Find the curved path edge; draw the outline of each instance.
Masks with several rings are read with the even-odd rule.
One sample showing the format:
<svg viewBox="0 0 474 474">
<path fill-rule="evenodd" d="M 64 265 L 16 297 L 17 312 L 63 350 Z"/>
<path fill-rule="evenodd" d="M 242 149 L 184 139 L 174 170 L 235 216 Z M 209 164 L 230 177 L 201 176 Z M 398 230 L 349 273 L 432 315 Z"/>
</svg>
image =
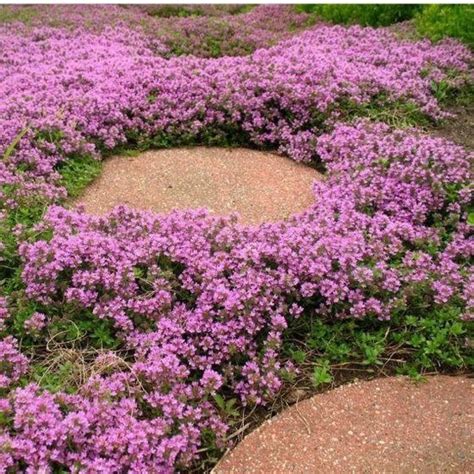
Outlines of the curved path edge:
<svg viewBox="0 0 474 474">
<path fill-rule="evenodd" d="M 474 380 L 463 377 L 433 376 L 422 382 L 416 383 L 405 377 L 391 377 L 344 385 L 296 404 L 264 423 L 248 436 L 214 467 L 213 474 L 245 473 L 258 473 L 379 472 L 474 472 L 474 413 L 473 394 Z"/>
</svg>

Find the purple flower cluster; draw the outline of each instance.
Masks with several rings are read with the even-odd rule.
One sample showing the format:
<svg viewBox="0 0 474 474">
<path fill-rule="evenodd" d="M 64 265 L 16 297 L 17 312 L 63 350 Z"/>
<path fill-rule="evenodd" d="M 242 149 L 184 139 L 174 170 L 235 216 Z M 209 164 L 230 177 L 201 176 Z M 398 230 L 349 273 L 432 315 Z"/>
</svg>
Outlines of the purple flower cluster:
<svg viewBox="0 0 474 474">
<path fill-rule="evenodd" d="M 24 326 L 24 328 L 28 331 L 26 332 L 34 333 L 39 331 L 45 327 L 46 325 L 46 317 L 43 313 L 35 312 L 29 319 L 25 321 Z"/>
<path fill-rule="evenodd" d="M 13 417 L 14 434 L 0 433 L 0 465 L 3 471 L 10 467 L 16 470 L 18 460 L 23 460 L 28 467 L 25 472 L 52 472 L 52 465 L 66 466 L 73 472 L 101 473 L 106 472 L 171 472 L 177 467 L 187 462 L 195 455 L 202 429 L 206 427 L 218 432 L 225 428 L 217 417 L 210 415 L 210 404 L 201 398 L 197 407 L 180 402 L 179 398 L 171 395 L 145 395 L 150 413 L 155 413 L 152 419 L 140 419 L 141 411 L 138 393 L 133 384 L 134 377 L 119 374 L 106 380 L 92 379 L 82 390 L 81 395 L 52 394 L 42 391 L 35 385 L 31 384 L 24 388 L 16 390 L 13 402 L 3 400 L 0 410 L 5 414 Z M 161 415 L 161 405 L 167 407 Z M 188 399 L 188 393 L 183 393 L 182 397 Z M 176 425 L 174 419 L 179 419 L 181 423 Z M 196 401 L 199 394 L 196 389 Z"/>
<path fill-rule="evenodd" d="M 67 317 L 90 317 L 110 323 L 126 357 L 101 351 L 91 365 L 108 367 L 94 374 L 74 393 L 50 393 L 34 384 L 20 383 L 31 365 L 12 335 L 0 341 L 0 471 L 50 472 L 59 467 L 75 472 L 171 472 L 189 465 L 197 456 L 205 434 L 214 433 L 219 446 L 226 442 L 227 419 L 214 401 L 215 393 L 238 397 L 246 404 L 264 404 L 280 389 L 283 372 L 293 370 L 279 358 L 284 332 L 295 319 L 311 312 L 331 318 L 386 318 L 409 307 L 421 295 L 427 307 L 457 303 L 468 319 L 473 312 L 474 278 L 469 263 L 474 251 L 471 227 L 466 224 L 472 156 L 459 146 L 409 130 L 401 131 L 361 120 L 350 124 L 338 123 L 346 105 L 370 105 L 382 99 L 388 103 L 410 101 L 432 118 L 443 115 L 432 95 L 431 84 L 469 72 L 470 52 L 456 43 L 401 42 L 385 30 L 320 26 L 268 49 L 259 49 L 249 56 L 206 59 L 189 56 L 164 59 L 166 48 L 160 39 L 118 20 L 114 28 L 86 28 L 74 14 L 71 28 L 12 25 L 0 27 L 0 125 L 0 200 L 2 221 L 40 198 L 52 205 L 26 241 L 16 227 L 26 297 L 42 311 L 33 313 L 22 325 L 35 338 L 62 317 L 62 308 L 76 308 Z M 211 217 L 205 210 L 191 210 L 162 215 L 119 207 L 104 217 L 93 217 L 57 206 L 64 194 L 57 167 L 78 155 L 96 155 L 132 140 L 187 136 L 200 140 L 204 133 L 232 127 L 246 134 L 254 145 L 273 145 L 297 161 L 323 160 L 328 178 L 314 184 L 314 205 L 286 221 L 247 228 L 232 218 Z M 6 298 L 0 297 L 0 322 L 2 331 L 10 325 Z M 125 10 L 105 6 L 102 11 L 121 16 Z"/>
<path fill-rule="evenodd" d="M 10 193 L 1 200 L 6 209 L 25 204 L 40 197 L 50 203 L 65 196 L 59 182 L 58 165 L 69 156 L 92 154 L 124 144 L 127 140 L 144 141 L 158 136 L 193 137 L 197 140 L 210 131 L 232 128 L 246 134 L 251 143 L 276 147 L 294 159 L 308 161 L 315 158 L 315 141 L 320 132 L 342 114 L 345 104 L 359 106 L 383 100 L 389 103 L 402 100 L 411 102 L 433 118 L 442 115 L 431 90 L 432 83 L 444 80 L 455 83 L 468 69 L 471 53 L 458 43 L 448 41 L 434 46 L 427 42 L 400 42 L 388 31 L 357 27 L 319 26 L 269 49 L 259 49 L 250 56 L 204 59 L 188 56 L 166 59 L 158 55 L 164 47 L 160 40 L 126 26 L 107 27 L 98 32 L 94 30 L 7 25 L 0 27 L 0 94 L 3 100 L 0 105 L 0 153 L 5 152 L 21 131 L 25 133 L 9 157 L 0 163 L 0 185 Z M 453 69 L 459 73 L 458 79 L 450 79 Z"/>
<path fill-rule="evenodd" d="M 6 321 L 9 317 L 9 314 L 7 301 L 5 297 L 0 296 L 0 331 L 3 331 L 6 327 Z"/>
<path fill-rule="evenodd" d="M 17 342 L 13 337 L 9 336 L 0 341 L 0 389 L 6 388 L 13 383 L 17 382 L 23 374 L 27 373 L 28 367 L 28 359 L 19 351 Z"/>
<path fill-rule="evenodd" d="M 61 29 L 86 31 L 99 33 L 108 27 L 127 27 L 146 35 L 146 45 L 152 47 L 158 37 L 164 48 L 158 50 L 162 55 L 189 54 L 200 57 L 212 57 L 224 55 L 236 56 L 250 53 L 259 48 L 270 46 L 301 31 L 308 26 L 309 15 L 305 13 L 298 13 L 293 6 L 283 5 L 261 5 L 246 13 L 232 14 L 238 6 L 191 5 L 186 7 L 188 12 L 201 14 L 187 17 L 174 16 L 167 18 L 159 16 L 160 11 L 169 9 L 169 5 L 114 6 L 110 5 L 33 5 L 27 6 L 12 5 L 0 7 L 0 14 L 12 23 L 21 19 L 28 29 L 50 27 Z"/>
<path fill-rule="evenodd" d="M 17 391 L 12 395 L 16 434 L 11 436 L 7 463 L 28 462 L 35 471 L 54 461 L 92 473 L 97 466 L 109 471 L 127 469 L 134 473 L 154 468 L 166 472 L 191 460 L 199 446 L 202 431 L 210 428 L 222 438 L 226 428 L 209 397 L 223 386 L 237 394 L 246 403 L 263 403 L 280 389 L 282 368 L 278 358 L 283 332 L 304 309 L 337 318 L 362 317 L 389 318 L 393 309 L 409 305 L 418 285 L 425 285 L 427 304 L 444 304 L 452 298 L 465 299 L 466 313 L 472 301 L 472 277 L 468 265 L 474 246 L 461 211 L 468 199 L 469 156 L 461 147 L 411 131 L 392 131 L 388 126 L 361 121 L 352 125 L 340 124 L 319 139 L 317 151 L 327 166 L 328 179 L 314 184 L 315 202 L 311 208 L 286 222 L 244 228 L 230 218 L 212 217 L 202 210 L 159 215 L 119 207 L 105 217 L 94 217 L 52 206 L 38 230 L 51 230 L 52 239 L 22 244 L 23 276 L 29 297 L 52 309 L 68 302 L 113 322 L 118 336 L 133 356 L 130 366 L 111 375 L 94 377 L 76 396 L 42 394 L 34 385 Z M 449 244 L 443 242 L 442 228 L 429 225 L 439 215 L 457 228 Z M 25 446 L 39 454 L 36 459 L 26 455 Z M 450 193 L 456 187 L 455 206 Z"/>
<path fill-rule="evenodd" d="M 162 19 L 157 22 L 156 28 L 160 39 L 166 46 L 171 54 L 187 54 L 201 57 L 238 56 L 249 54 L 257 49 L 271 46 L 284 39 L 292 36 L 301 31 L 308 26 L 309 16 L 304 13 L 297 13 L 293 6 L 285 5 L 261 5 L 247 13 L 214 17 L 208 16 Z"/>
</svg>

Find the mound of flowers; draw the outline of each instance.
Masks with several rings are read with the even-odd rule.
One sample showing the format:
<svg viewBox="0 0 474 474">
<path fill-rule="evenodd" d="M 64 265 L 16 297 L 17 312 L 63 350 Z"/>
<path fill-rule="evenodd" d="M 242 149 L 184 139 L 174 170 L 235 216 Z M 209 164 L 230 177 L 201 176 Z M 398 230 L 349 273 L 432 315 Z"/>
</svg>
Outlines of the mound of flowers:
<svg viewBox="0 0 474 474">
<path fill-rule="evenodd" d="M 6 240 L 1 246 L 0 345 L 0 470 L 18 472 L 171 472 L 192 466 L 204 445 L 227 446 L 229 425 L 226 401 L 235 399 L 246 405 L 265 404 L 279 392 L 283 378 L 299 369 L 280 358 L 285 331 L 298 319 L 312 314 L 334 320 L 349 318 L 385 320 L 449 306 L 467 320 L 473 312 L 474 280 L 470 263 L 474 249 L 471 226 L 467 222 L 473 157 L 460 147 L 440 139 L 363 120 L 344 122 L 354 110 L 407 103 L 433 119 L 444 115 L 433 95 L 433 84 L 461 85 L 469 71 L 470 52 L 458 43 L 401 42 L 384 30 L 319 26 L 268 49 L 259 49 L 249 56 L 208 59 L 186 56 L 166 58 L 166 46 L 159 38 L 122 20 L 123 10 L 114 9 L 120 20 L 114 28 L 83 28 L 77 16 L 68 28 L 14 24 L 0 27 L 0 96 L 0 152 L 0 232 Z M 86 155 L 98 157 L 122 144 L 144 147 L 224 139 L 274 147 L 299 161 L 322 160 L 328 179 L 314 184 L 315 205 L 287 221 L 252 227 L 240 226 L 233 217 L 217 218 L 200 209 L 161 215 L 119 207 L 103 218 L 61 208 L 63 167 Z M 45 371 L 56 364 L 72 372 L 75 383 L 45 386 Z M 36 206 L 47 211 L 34 225 L 23 218 Z"/>
<path fill-rule="evenodd" d="M 199 57 L 236 56 L 248 54 L 259 48 L 271 46 L 300 32 L 308 26 L 310 18 L 308 14 L 298 11 L 291 5 L 260 5 L 247 12 L 237 14 L 243 7 L 236 5 L 154 5 L 32 5 L 26 6 L 16 5 L 0 6 L 0 19 L 13 23 L 20 21 L 30 29 L 48 27 L 71 30 L 84 30 L 99 33 L 108 27 L 127 27 L 146 35 L 150 46 L 158 39 L 164 47 L 160 52 L 166 57 L 184 54 L 191 54 Z"/>
<path fill-rule="evenodd" d="M 255 145 L 276 147 L 294 159 L 308 161 L 316 158 L 315 147 L 317 136 L 335 120 L 345 117 L 349 110 L 407 102 L 428 116 L 437 117 L 443 115 L 433 95 L 432 83 L 460 84 L 468 70 L 471 53 L 457 42 L 447 42 L 434 46 L 427 42 L 401 42 L 384 30 L 319 26 L 269 49 L 261 49 L 249 56 L 206 59 L 184 56 L 165 59 L 159 55 L 164 45 L 142 32 L 121 25 L 98 32 L 75 28 L 32 28 L 15 24 L 0 28 L 0 46 L 2 53 L 0 68 L 0 94 L 3 99 L 0 105 L 0 148 L 5 152 L 20 133 L 22 137 L 11 156 L 0 163 L 0 184 L 9 188 L 7 207 L 26 202 L 32 194 L 52 203 L 64 196 L 58 171 L 65 159 L 89 154 L 96 155 L 125 143 L 143 147 L 167 145 L 178 142 L 244 141 Z"/>
<path fill-rule="evenodd" d="M 338 318 L 389 318 L 394 310 L 409 310 L 413 299 L 423 298 L 431 306 L 456 303 L 471 312 L 473 280 L 467 269 L 474 247 L 462 210 L 468 199 L 469 157 L 463 149 L 445 141 L 362 121 L 353 125 L 340 124 L 318 141 L 318 152 L 328 169 L 328 180 L 315 183 L 315 205 L 291 221 L 244 228 L 230 219 L 210 217 L 205 211 L 176 212 L 165 216 L 120 207 L 104 218 L 94 217 L 52 206 L 36 230 L 50 237 L 21 245 L 27 295 L 40 304 L 46 315 L 42 326 L 53 324 L 67 306 L 78 319 L 88 314 L 99 320 L 109 320 L 128 355 L 126 366 L 111 364 L 111 373 L 93 376 L 76 394 L 44 392 L 35 384 L 16 389 L 2 403 L 3 412 L 12 422 L 4 428 L 2 462 L 5 467 L 31 466 L 32 472 L 58 465 L 85 472 L 151 471 L 166 472 L 187 465 L 197 454 L 204 431 L 211 430 L 223 444 L 227 425 L 212 400 L 215 392 L 234 393 L 245 403 L 266 403 L 280 388 L 282 371 L 295 370 L 290 366 L 281 367 L 278 357 L 283 333 L 292 320 L 308 310 Z M 5 383 L 13 383 L 26 369 L 24 360 L 12 339 L 2 342 L 2 366 L 15 368 L 5 374 Z M 114 359 L 114 353 L 104 353 L 97 357 Z M 453 232 L 446 238 L 448 226 Z"/>
</svg>

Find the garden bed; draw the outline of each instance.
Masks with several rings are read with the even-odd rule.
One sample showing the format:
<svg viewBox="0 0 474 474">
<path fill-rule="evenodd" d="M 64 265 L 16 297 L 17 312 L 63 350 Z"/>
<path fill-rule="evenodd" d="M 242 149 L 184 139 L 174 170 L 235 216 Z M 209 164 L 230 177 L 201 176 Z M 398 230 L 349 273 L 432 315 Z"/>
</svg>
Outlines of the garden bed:
<svg viewBox="0 0 474 474">
<path fill-rule="evenodd" d="M 458 42 L 403 41 L 384 29 L 316 25 L 269 48 L 280 36 L 271 29 L 258 36 L 259 27 L 242 30 L 248 55 L 241 57 L 242 41 L 225 45 L 236 55 L 207 59 L 210 50 L 192 42 L 186 46 L 195 56 L 177 55 L 145 26 L 159 22 L 140 10 L 114 7 L 84 7 L 88 21 L 74 9 L 57 10 L 44 27 L 40 16 L 1 26 L 0 111 L 1 259 L 0 263 L 1 467 L 15 471 L 78 472 L 165 472 L 208 468 L 236 435 L 236 421 L 243 412 L 269 411 L 284 389 L 302 383 L 318 390 L 334 382 L 338 366 L 384 373 L 385 368 L 418 377 L 429 371 L 465 370 L 473 364 L 469 321 L 473 315 L 472 153 L 446 140 L 398 126 L 433 123 L 446 116 L 442 100 L 470 83 L 472 52 Z M 100 173 L 100 159 L 122 152 L 195 145 L 246 145 L 274 151 L 325 170 L 325 179 L 315 181 L 307 209 L 282 221 L 245 226 L 232 217 L 211 215 L 204 210 L 181 210 L 166 214 L 120 206 L 100 217 L 63 207 Z M 275 6 L 273 19 L 291 30 L 295 13 Z M 265 8 L 246 13 L 250 25 L 259 25 Z M 184 24 L 199 36 L 203 24 L 190 19 Z"/>
</svg>

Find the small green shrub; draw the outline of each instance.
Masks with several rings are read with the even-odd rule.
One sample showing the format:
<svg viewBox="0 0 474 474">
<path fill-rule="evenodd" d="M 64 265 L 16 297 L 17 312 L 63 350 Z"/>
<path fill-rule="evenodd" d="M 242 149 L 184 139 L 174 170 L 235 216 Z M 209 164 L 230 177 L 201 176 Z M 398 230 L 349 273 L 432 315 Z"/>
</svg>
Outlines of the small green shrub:
<svg viewBox="0 0 474 474">
<path fill-rule="evenodd" d="M 306 5 L 300 5 L 298 9 L 305 12 L 310 13 L 326 21 L 337 24 L 359 24 L 363 26 L 387 26 L 394 23 L 411 19 L 423 6 L 418 5 L 376 4 L 318 4 L 316 5 L 308 4 Z"/>
<path fill-rule="evenodd" d="M 457 38 L 464 42 L 471 47 L 474 47 L 474 5 L 426 5 L 416 16 L 415 21 L 417 30 L 420 35 L 428 37 L 433 41 L 437 41 L 446 37 L 452 37 Z"/>
</svg>

